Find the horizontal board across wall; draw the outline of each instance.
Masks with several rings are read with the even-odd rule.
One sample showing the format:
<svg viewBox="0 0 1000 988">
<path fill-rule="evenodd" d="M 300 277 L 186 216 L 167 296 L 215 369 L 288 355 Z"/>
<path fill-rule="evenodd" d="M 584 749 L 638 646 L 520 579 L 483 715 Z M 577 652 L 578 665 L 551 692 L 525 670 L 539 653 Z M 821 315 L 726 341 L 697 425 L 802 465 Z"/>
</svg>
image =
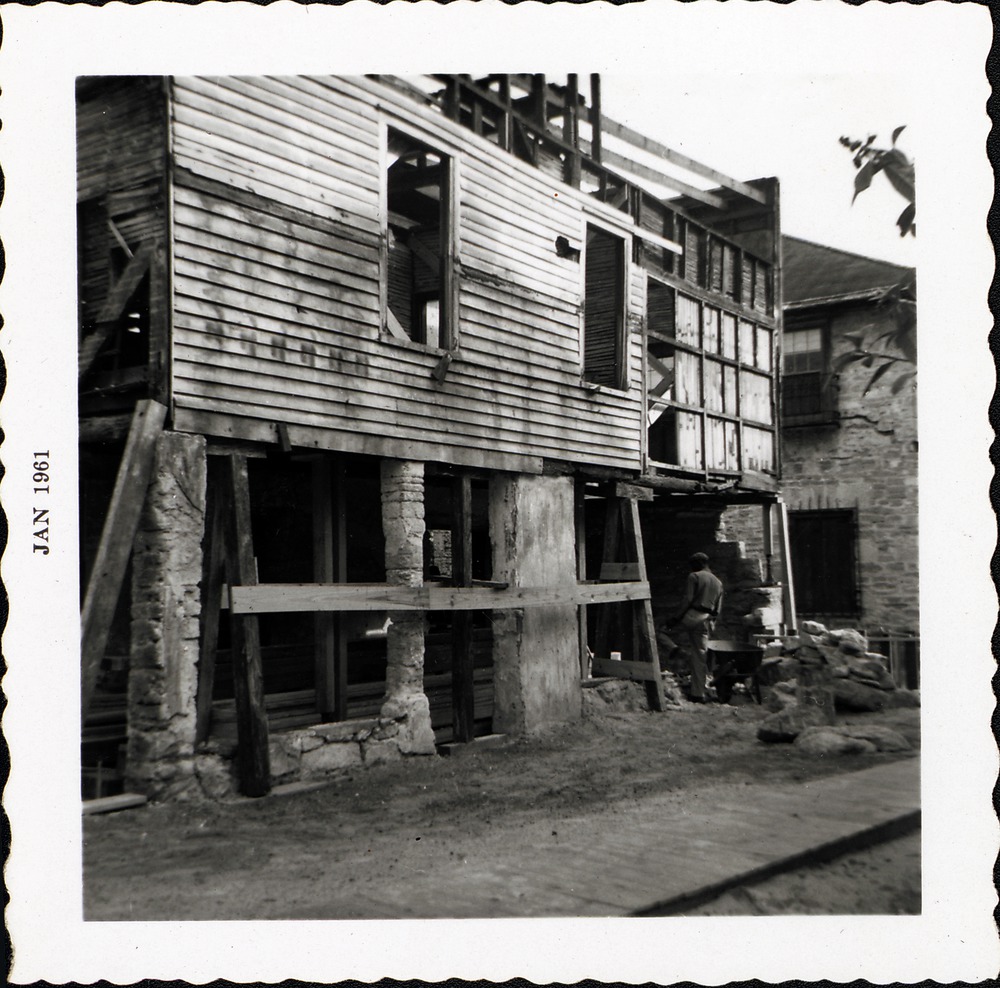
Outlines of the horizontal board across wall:
<svg viewBox="0 0 1000 988">
<path fill-rule="evenodd" d="M 344 433 L 379 437 L 379 447 L 404 458 L 417 442 L 466 463 L 465 448 L 486 466 L 547 459 L 639 470 L 642 444 L 641 315 L 642 281 L 635 267 L 625 288 L 632 309 L 626 352 L 628 391 L 586 386 L 581 379 L 582 270 L 579 262 L 557 253 L 557 239 L 580 244 L 588 218 L 596 217 L 626 236 L 628 220 L 508 155 L 406 97 L 364 79 L 239 79 L 175 79 L 171 95 L 174 330 L 171 379 L 178 422 L 235 422 L 280 423 L 330 437 L 330 449 Z M 440 151 L 453 163 L 456 234 L 452 254 L 459 320 L 451 365 L 441 374 L 442 350 L 384 336 L 380 253 L 384 249 L 381 128 L 387 124 Z"/>
</svg>

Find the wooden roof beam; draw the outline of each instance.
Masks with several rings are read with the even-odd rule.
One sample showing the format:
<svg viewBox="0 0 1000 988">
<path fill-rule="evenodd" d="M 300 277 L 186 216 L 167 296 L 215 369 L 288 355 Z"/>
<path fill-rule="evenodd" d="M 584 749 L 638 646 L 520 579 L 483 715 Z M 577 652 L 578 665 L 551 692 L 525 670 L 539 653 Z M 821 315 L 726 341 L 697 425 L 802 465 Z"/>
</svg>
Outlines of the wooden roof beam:
<svg viewBox="0 0 1000 988">
<path fill-rule="evenodd" d="M 603 115 L 601 123 L 604 136 L 612 136 L 643 150 L 662 158 L 701 177 L 709 179 L 720 187 L 727 188 L 761 204 L 768 204 L 767 196 L 760 190 L 730 177 L 660 143 Z"/>
</svg>

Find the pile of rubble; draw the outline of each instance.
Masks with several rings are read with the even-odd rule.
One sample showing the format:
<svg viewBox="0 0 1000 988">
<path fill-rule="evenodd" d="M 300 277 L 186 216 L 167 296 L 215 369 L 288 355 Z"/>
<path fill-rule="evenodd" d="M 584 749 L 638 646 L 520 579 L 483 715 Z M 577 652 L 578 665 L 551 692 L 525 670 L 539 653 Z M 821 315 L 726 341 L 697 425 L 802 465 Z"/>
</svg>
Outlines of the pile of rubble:
<svg viewBox="0 0 1000 988">
<path fill-rule="evenodd" d="M 792 741 L 815 754 L 846 753 L 880 750 L 902 750 L 910 746 L 902 736 L 888 729 L 834 726 L 836 711 L 878 711 L 890 707 L 918 707 L 920 703 L 918 692 L 899 688 L 889 673 L 884 655 L 869 651 L 866 637 L 856 630 L 829 630 L 817 622 L 803 622 L 799 635 L 766 645 L 760 672 L 761 683 L 767 686 L 768 702 L 775 712 L 760 724 L 757 737 L 765 741 Z"/>
</svg>

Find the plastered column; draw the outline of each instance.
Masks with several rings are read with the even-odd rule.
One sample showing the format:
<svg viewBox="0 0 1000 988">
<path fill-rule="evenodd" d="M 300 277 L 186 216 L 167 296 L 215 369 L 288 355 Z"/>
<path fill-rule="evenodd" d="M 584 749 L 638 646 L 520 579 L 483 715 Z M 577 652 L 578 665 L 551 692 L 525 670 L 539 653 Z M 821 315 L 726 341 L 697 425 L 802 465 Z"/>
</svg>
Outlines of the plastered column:
<svg viewBox="0 0 1000 988">
<path fill-rule="evenodd" d="M 428 701 L 423 690 L 425 616 L 420 612 L 392 612 L 387 644 L 386 696 L 381 709 L 380 736 L 386 740 L 393 739 L 403 754 L 429 754 L 435 751 Z M 387 583 L 402 586 L 419 587 L 423 581 L 424 496 L 424 471 L 422 462 L 387 460 L 381 464 L 381 495 Z"/>
<path fill-rule="evenodd" d="M 577 611 L 575 604 L 494 611 L 494 730 L 500 733 L 525 733 L 579 718 L 581 711 Z M 493 578 L 514 586 L 545 587 L 576 584 L 576 571 L 573 482 L 571 478 L 497 476 L 490 484 L 490 525 L 494 556 Z"/>
<path fill-rule="evenodd" d="M 193 767 L 196 708 L 197 665 L 199 654 L 200 581 L 202 573 L 202 541 L 205 521 L 206 469 L 205 440 L 200 436 L 166 432 L 158 439 L 152 476 L 133 548 L 131 637 L 128 706 L 127 788 L 157 799 L 178 798 L 198 792 Z"/>
</svg>

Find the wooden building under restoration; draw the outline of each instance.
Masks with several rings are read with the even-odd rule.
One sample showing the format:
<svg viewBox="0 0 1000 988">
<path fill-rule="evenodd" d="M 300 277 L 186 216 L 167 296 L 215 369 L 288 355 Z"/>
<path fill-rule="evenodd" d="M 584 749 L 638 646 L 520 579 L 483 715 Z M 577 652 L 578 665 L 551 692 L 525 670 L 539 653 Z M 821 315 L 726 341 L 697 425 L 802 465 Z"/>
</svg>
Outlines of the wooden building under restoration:
<svg viewBox="0 0 1000 988">
<path fill-rule="evenodd" d="M 656 656 L 654 621 L 675 609 L 691 551 L 706 550 L 731 590 L 721 624 L 736 638 L 781 585 L 781 506 L 777 496 L 777 376 L 781 310 L 777 181 L 732 180 L 603 115 L 599 78 L 492 77 L 82 78 L 78 84 L 82 659 L 85 779 L 106 793 L 110 776 L 153 798 L 267 792 L 272 784 L 410 754 L 433 753 L 439 741 L 527 731 L 580 716 L 582 684 L 595 673 L 641 679 L 658 710 L 677 700 Z M 725 508 L 758 504 L 766 537 L 764 571 L 723 540 Z"/>
</svg>

